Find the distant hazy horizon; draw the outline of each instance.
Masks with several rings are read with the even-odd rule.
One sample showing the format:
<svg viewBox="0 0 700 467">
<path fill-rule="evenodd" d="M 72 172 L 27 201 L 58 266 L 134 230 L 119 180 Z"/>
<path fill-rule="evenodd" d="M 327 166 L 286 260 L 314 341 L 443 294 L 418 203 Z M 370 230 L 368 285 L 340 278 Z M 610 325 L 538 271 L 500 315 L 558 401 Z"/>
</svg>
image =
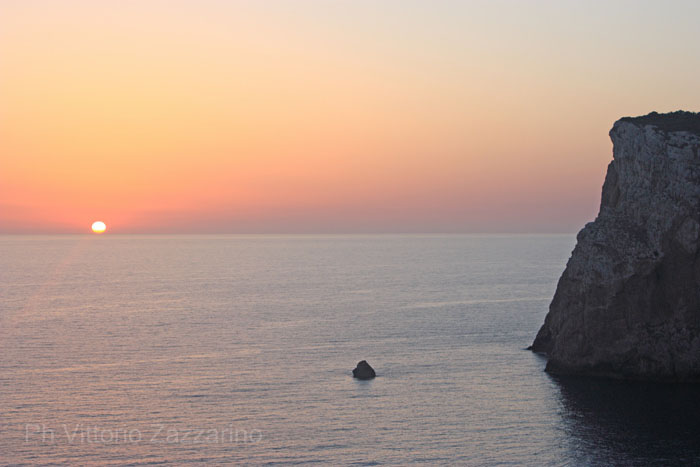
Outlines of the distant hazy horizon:
<svg viewBox="0 0 700 467">
<path fill-rule="evenodd" d="M 93 220 L 104 220 L 110 233 L 177 233 L 576 232 L 597 213 L 606 166 L 611 159 L 610 127 L 619 117 L 677 110 L 700 111 L 700 2 L 661 2 L 453 1 L 269 1 L 132 2 L 71 0 L 63 1 L 5 1 L 0 4 L 0 233 L 87 233 Z"/>
</svg>

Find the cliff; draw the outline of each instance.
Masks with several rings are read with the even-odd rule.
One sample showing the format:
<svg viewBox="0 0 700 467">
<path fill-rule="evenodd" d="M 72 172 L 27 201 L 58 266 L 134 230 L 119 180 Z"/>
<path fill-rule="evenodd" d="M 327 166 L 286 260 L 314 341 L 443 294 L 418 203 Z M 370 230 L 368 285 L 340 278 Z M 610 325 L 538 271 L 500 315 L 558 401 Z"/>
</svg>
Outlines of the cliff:
<svg viewBox="0 0 700 467">
<path fill-rule="evenodd" d="M 559 374 L 582 374 L 617 378 L 700 382 L 700 113 L 682 112 L 659 114 L 654 112 L 643 117 L 623 118 L 615 123 L 610 133 L 613 144 L 613 160 L 609 165 L 603 187 L 599 215 L 579 232 L 576 246 L 560 279 L 544 323 L 536 337 L 531 349 L 548 355 L 547 372 Z"/>
</svg>

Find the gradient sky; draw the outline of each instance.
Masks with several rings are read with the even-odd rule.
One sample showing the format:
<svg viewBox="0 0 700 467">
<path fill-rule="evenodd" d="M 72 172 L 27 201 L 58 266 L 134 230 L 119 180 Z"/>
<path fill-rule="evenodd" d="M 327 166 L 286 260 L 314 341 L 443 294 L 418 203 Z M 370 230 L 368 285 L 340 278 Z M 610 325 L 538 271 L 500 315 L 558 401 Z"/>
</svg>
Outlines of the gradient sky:
<svg viewBox="0 0 700 467">
<path fill-rule="evenodd" d="M 595 216 L 611 147 L 607 132 L 616 118 L 653 111 L 700 110 L 700 2 L 616 1 L 211 1 L 0 1 L 0 232 L 86 232 L 94 220 L 104 220 L 112 232 L 574 232 Z"/>
</svg>

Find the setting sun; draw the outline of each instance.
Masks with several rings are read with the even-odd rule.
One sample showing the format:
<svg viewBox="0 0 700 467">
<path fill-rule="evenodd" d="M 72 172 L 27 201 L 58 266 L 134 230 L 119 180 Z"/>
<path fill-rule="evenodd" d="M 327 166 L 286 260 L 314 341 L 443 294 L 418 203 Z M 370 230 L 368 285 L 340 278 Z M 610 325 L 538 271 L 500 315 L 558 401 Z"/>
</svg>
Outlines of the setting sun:
<svg viewBox="0 0 700 467">
<path fill-rule="evenodd" d="M 91 227 L 93 232 L 99 234 L 104 233 L 106 230 L 106 224 L 101 221 L 97 221 L 93 223 Z"/>
</svg>

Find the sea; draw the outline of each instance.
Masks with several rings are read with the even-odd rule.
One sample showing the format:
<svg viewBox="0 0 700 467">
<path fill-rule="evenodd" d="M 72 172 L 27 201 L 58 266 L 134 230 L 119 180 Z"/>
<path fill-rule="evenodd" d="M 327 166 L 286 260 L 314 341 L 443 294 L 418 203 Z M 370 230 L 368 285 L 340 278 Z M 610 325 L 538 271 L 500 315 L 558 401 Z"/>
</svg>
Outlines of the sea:
<svg viewBox="0 0 700 467">
<path fill-rule="evenodd" d="M 212 465 L 645 465 L 700 464 L 700 390 L 694 385 L 634 383 L 580 378 L 558 378 L 544 372 L 546 359 L 527 350 L 544 319 L 558 280 L 575 243 L 575 235 L 103 235 L 0 236 L 0 464 L 55 465 Z M 360 360 L 367 360 L 378 373 L 370 382 L 353 379 L 352 370 Z"/>
</svg>

